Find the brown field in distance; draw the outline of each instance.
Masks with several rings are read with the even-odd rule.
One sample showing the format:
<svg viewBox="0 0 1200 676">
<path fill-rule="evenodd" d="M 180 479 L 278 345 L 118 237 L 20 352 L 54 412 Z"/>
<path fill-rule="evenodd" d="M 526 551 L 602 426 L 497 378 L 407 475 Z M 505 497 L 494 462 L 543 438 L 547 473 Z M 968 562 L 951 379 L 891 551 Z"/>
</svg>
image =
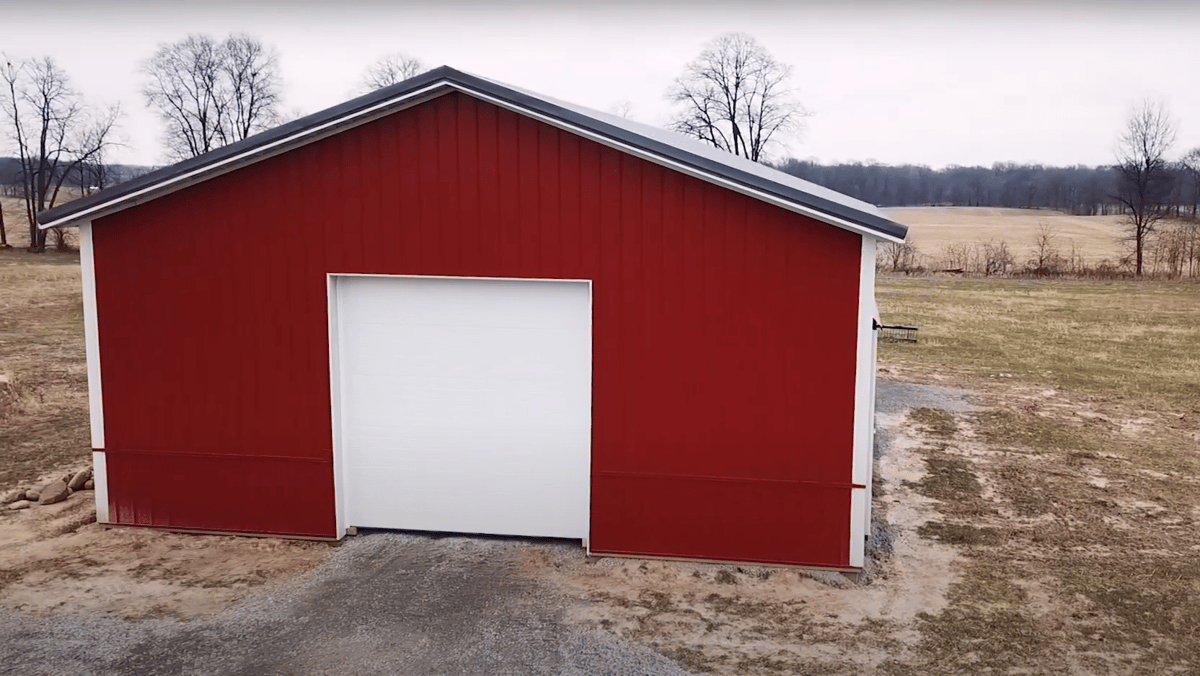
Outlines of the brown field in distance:
<svg viewBox="0 0 1200 676">
<path fill-rule="evenodd" d="M 988 207 L 896 207 L 882 210 L 888 217 L 910 227 L 908 241 L 917 247 L 926 265 L 936 266 L 942 247 L 948 244 L 974 244 L 993 240 L 1006 242 L 1021 267 L 1033 255 L 1035 238 L 1041 225 L 1047 225 L 1055 234 L 1055 245 L 1062 256 L 1070 256 L 1073 245 L 1089 265 L 1105 259 L 1115 262 L 1125 254 L 1125 244 L 1121 241 L 1123 217 L 1118 215 L 1100 216 L 1075 216 L 1061 211 Z"/>
<path fill-rule="evenodd" d="M 1120 241 L 1122 216 L 1076 216 L 1058 211 L 983 207 L 896 207 L 882 210 L 887 216 L 910 227 L 908 241 L 917 246 L 924 265 L 936 267 L 942 247 L 947 244 L 974 244 L 993 240 L 1006 242 L 1020 267 L 1033 253 L 1035 237 L 1043 223 L 1055 232 L 1055 244 L 1063 256 L 1069 256 L 1073 245 L 1087 263 L 1093 264 L 1105 259 L 1115 262 L 1125 253 L 1125 245 Z M 3 208 L 9 244 L 22 248 L 28 245 L 28 228 L 22 203 L 18 198 L 1 197 L 0 204 Z M 69 240 L 74 243 L 76 238 L 72 235 Z"/>
</svg>

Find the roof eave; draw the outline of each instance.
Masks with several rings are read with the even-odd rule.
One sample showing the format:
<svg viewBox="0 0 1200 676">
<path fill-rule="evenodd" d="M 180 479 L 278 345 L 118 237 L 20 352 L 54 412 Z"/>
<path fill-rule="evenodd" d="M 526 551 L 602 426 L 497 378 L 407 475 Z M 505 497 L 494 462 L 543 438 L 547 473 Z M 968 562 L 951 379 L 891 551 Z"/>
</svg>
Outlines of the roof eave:
<svg viewBox="0 0 1200 676">
<path fill-rule="evenodd" d="M 98 218 L 131 207 L 288 150 L 439 96 L 448 88 L 475 96 L 661 164 L 666 165 L 837 227 L 889 241 L 903 242 L 908 227 L 882 217 L 832 202 L 753 175 L 646 136 L 633 133 L 592 117 L 587 117 L 531 95 L 443 66 L 401 83 L 377 91 L 200 156 L 169 166 L 102 192 L 38 215 L 39 228 L 63 227 Z"/>
</svg>

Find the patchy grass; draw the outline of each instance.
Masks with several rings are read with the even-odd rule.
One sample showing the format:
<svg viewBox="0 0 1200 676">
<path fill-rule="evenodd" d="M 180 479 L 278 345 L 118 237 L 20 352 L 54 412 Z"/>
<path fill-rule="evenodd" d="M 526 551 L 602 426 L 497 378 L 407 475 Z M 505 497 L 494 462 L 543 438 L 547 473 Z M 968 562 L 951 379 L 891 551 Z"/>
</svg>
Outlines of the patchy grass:
<svg viewBox="0 0 1200 676">
<path fill-rule="evenodd" d="M 1093 431 L 1086 428 L 1082 422 L 1073 419 L 1041 414 L 1031 410 L 1024 411 L 1000 409 L 977 413 L 973 419 L 976 432 L 990 444 L 1011 449 L 1018 452 L 1037 452 L 1064 451 L 1070 453 L 1088 453 L 1104 447 L 1104 442 Z"/>
<path fill-rule="evenodd" d="M 926 472 L 922 479 L 914 484 L 918 492 L 926 496 L 952 505 L 978 500 L 981 496 L 981 486 L 976 477 L 972 464 L 966 459 L 939 453 L 925 457 Z"/>
<path fill-rule="evenodd" d="M 957 432 L 958 428 L 952 415 L 944 410 L 925 407 L 920 407 L 909 412 L 909 419 L 919 425 L 923 426 L 925 434 L 945 438 L 951 437 Z"/>
<path fill-rule="evenodd" d="M 18 249 L 0 249 L 0 381 L 0 413 L 0 488 L 31 481 L 49 470 L 86 463 L 90 456 L 86 386 L 86 366 L 82 330 L 82 308 L 78 255 L 54 253 L 30 254 Z"/>
<path fill-rule="evenodd" d="M 1002 541 L 1002 535 L 996 528 L 982 527 L 956 523 L 928 522 L 917 529 L 921 536 L 950 544 L 963 545 L 996 545 Z"/>
</svg>

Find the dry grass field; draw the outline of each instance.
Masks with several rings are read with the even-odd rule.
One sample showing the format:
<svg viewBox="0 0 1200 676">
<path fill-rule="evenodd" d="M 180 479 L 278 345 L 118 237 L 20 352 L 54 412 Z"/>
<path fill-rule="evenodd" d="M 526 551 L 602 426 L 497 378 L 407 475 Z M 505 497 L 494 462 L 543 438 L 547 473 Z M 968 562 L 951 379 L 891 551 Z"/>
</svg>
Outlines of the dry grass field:
<svg viewBox="0 0 1200 676">
<path fill-rule="evenodd" d="M 17 248 L 0 250 L 0 381 L 0 419 L 0 493 L 18 480 L 30 480 L 59 467 L 72 467 L 90 461 L 86 390 L 86 364 L 83 350 L 82 309 L 78 254 L 51 252 L 35 256 Z"/>
<path fill-rule="evenodd" d="M 1116 261 L 1126 252 L 1122 239 L 1121 216 L 1076 216 L 1058 211 L 981 207 L 904 207 L 883 210 L 887 216 L 910 227 L 908 241 L 914 244 L 925 257 L 936 260 L 942 247 L 949 244 L 973 244 L 991 239 L 1006 241 L 1018 264 L 1024 264 L 1033 253 L 1035 238 L 1043 224 L 1056 232 L 1056 244 L 1066 257 L 1074 247 L 1087 263 L 1094 264 L 1104 259 Z"/>
</svg>

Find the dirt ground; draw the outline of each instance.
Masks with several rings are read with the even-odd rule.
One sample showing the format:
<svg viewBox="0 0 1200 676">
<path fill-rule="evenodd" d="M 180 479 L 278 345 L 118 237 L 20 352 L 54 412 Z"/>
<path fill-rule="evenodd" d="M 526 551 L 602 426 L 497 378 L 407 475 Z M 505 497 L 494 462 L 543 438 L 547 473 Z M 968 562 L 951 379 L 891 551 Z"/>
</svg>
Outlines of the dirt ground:
<svg viewBox="0 0 1200 676">
<path fill-rule="evenodd" d="M 0 603 L 18 612 L 43 612 L 51 610 L 92 612 L 132 619 L 155 617 L 194 618 L 215 614 L 263 586 L 311 570 L 327 556 L 330 546 L 324 543 L 266 538 L 247 538 L 178 534 L 139 528 L 107 528 L 96 524 L 93 493 L 81 490 L 60 504 L 43 506 L 0 515 Z"/>
</svg>

